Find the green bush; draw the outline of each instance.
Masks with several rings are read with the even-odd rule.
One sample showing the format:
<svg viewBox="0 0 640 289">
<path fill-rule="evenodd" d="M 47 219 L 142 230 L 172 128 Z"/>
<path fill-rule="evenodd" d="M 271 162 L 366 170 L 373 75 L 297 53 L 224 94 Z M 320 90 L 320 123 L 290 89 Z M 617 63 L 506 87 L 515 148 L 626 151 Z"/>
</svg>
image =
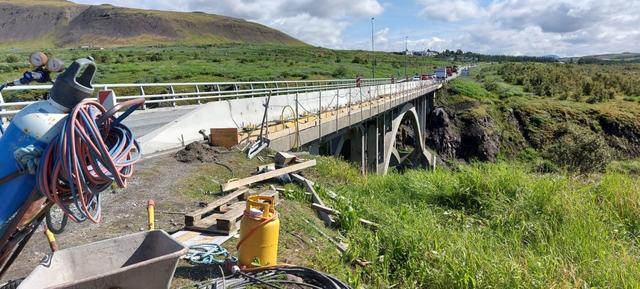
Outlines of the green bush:
<svg viewBox="0 0 640 289">
<path fill-rule="evenodd" d="M 14 55 L 9 55 L 5 58 L 5 62 L 8 63 L 15 63 L 19 62 L 19 60 L 18 56 Z"/>
<path fill-rule="evenodd" d="M 369 62 L 365 59 L 360 58 L 362 57 L 356 55 L 353 59 L 352 62 L 352 63 L 361 64 L 365 64 Z"/>
<path fill-rule="evenodd" d="M 333 73 L 331 75 L 335 78 L 345 78 L 347 75 L 347 69 L 343 66 L 339 66 L 339 67 L 335 69 Z"/>
<path fill-rule="evenodd" d="M 553 144 L 546 149 L 545 156 L 559 165 L 574 171 L 583 172 L 598 172 L 603 171 L 612 160 L 612 151 L 603 138 L 590 130 L 568 125 L 562 127 L 555 132 L 556 140 Z"/>
</svg>

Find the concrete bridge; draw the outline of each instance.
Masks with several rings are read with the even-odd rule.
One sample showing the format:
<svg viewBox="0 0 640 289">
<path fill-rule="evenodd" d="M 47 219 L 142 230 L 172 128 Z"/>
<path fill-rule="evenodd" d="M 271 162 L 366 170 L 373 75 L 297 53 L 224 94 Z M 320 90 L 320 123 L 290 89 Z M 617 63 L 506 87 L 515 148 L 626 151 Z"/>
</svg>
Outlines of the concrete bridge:
<svg viewBox="0 0 640 289">
<path fill-rule="evenodd" d="M 386 173 L 389 169 L 397 166 L 414 165 L 429 166 L 434 164 L 435 156 L 425 146 L 424 128 L 438 89 L 442 88 L 442 83 L 434 80 L 395 82 L 389 79 L 365 79 L 357 83 L 352 79 L 346 80 L 200 83 L 146 84 L 118 84 L 94 85 L 98 89 L 113 89 L 119 101 L 140 97 L 148 99 L 145 108 L 134 113 L 125 121 L 137 135 L 146 155 L 160 153 L 177 149 L 191 142 L 205 139 L 202 132 L 235 130 L 238 143 L 254 142 L 258 136 L 266 108 L 265 136 L 270 140 L 270 147 L 275 150 L 308 150 L 313 153 L 335 155 L 360 164 L 364 173 Z M 0 115 L 6 124 L 14 114 L 30 102 L 4 102 L 0 93 Z M 51 86 L 25 86 L 6 89 L 5 94 L 44 93 Z"/>
</svg>

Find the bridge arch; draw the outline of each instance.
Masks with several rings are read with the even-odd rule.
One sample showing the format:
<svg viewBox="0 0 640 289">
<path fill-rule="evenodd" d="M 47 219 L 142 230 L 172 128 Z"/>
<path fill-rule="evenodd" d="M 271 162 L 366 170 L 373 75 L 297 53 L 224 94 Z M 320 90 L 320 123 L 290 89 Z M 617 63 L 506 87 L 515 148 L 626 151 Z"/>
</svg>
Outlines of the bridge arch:
<svg viewBox="0 0 640 289">
<path fill-rule="evenodd" d="M 407 158 L 412 159 L 421 159 L 421 162 L 428 164 L 432 161 L 431 153 L 426 150 L 425 142 L 416 107 L 410 103 L 406 103 L 400 110 L 392 121 L 391 130 L 385 135 L 384 158 L 384 166 L 383 173 L 386 174 L 390 167 L 396 166 L 402 164 Z M 402 158 L 396 148 L 396 136 L 404 119 L 408 120 L 414 131 L 414 139 L 415 145 L 414 149 L 409 156 Z"/>
</svg>

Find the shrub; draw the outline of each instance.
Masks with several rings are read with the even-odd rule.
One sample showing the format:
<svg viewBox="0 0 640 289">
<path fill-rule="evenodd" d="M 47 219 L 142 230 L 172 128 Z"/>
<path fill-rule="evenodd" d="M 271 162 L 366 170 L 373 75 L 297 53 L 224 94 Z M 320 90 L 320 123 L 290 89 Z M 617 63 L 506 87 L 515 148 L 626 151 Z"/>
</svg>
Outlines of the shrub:
<svg viewBox="0 0 640 289">
<path fill-rule="evenodd" d="M 602 137 L 589 130 L 567 125 L 562 127 L 555 132 L 556 141 L 546 149 L 545 156 L 559 165 L 578 172 L 602 172 L 612 159 L 612 154 L 611 150 Z"/>
<path fill-rule="evenodd" d="M 352 63 L 360 64 L 365 63 L 363 59 L 358 56 L 355 56 L 352 61 Z"/>
<path fill-rule="evenodd" d="M 20 60 L 19 59 L 16 55 L 9 55 L 5 58 L 5 62 L 8 63 L 16 63 Z"/>
<path fill-rule="evenodd" d="M 347 75 L 347 69 L 343 66 L 338 66 L 340 67 L 336 68 L 332 74 L 333 77 L 338 78 L 345 78 Z"/>
<path fill-rule="evenodd" d="M 147 57 L 148 62 L 149 61 L 153 61 L 155 62 L 164 60 L 164 56 L 162 54 L 158 53 L 155 53 Z"/>
</svg>

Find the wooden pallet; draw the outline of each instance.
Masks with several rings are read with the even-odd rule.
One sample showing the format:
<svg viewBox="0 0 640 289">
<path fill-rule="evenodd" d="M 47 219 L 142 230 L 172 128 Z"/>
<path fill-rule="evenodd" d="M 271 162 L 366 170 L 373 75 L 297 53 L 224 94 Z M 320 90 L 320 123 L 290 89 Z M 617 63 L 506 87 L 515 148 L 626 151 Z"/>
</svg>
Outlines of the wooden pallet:
<svg viewBox="0 0 640 289">
<path fill-rule="evenodd" d="M 236 202 L 240 200 L 244 200 L 247 194 L 251 194 L 250 190 L 246 188 L 240 188 L 208 204 L 204 207 L 193 211 L 189 213 L 185 214 L 185 226 L 193 226 L 197 222 L 206 217 L 215 213 L 223 214 L 230 209 L 227 208 L 228 204 Z"/>
<path fill-rule="evenodd" d="M 239 230 L 240 222 L 246 207 L 246 201 L 238 201 L 230 204 L 225 203 L 224 205 L 218 206 L 214 212 L 205 217 L 193 222 L 192 224 L 185 224 L 185 229 L 193 231 L 203 232 L 226 235 L 233 234 Z M 268 191 L 260 194 L 262 196 L 273 196 L 275 199 L 275 203 L 278 204 L 278 191 Z M 250 195 L 251 191 L 248 190 L 245 192 Z M 246 194 L 244 198 L 249 197 Z"/>
</svg>

